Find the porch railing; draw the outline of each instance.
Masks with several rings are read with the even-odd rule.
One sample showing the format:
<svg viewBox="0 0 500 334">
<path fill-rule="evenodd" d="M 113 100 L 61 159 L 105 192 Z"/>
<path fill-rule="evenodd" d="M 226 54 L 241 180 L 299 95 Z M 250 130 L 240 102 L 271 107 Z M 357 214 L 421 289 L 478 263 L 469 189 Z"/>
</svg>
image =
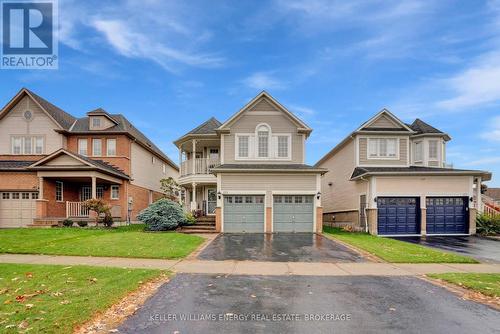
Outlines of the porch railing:
<svg viewBox="0 0 500 334">
<path fill-rule="evenodd" d="M 85 218 L 89 217 L 89 209 L 84 207 L 83 204 L 85 202 L 71 202 L 67 201 L 66 204 L 66 217 L 69 218 Z"/>
<path fill-rule="evenodd" d="M 193 162 L 194 164 L 194 174 L 210 174 L 210 169 L 220 164 L 220 160 L 217 158 L 197 158 L 193 159 L 187 160 L 181 163 L 181 176 L 193 174 Z"/>
</svg>

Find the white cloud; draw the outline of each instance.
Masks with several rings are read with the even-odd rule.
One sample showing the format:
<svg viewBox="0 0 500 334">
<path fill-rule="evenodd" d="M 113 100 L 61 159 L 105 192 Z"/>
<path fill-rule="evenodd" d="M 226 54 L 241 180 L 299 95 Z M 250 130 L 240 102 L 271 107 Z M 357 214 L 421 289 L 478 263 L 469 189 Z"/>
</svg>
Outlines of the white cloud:
<svg viewBox="0 0 500 334">
<path fill-rule="evenodd" d="M 262 90 L 281 89 L 285 88 L 285 83 L 273 77 L 271 73 L 267 72 L 257 72 L 252 74 L 243 80 L 243 83 L 247 86 L 254 89 Z"/>
<path fill-rule="evenodd" d="M 487 127 L 486 125 L 486 131 L 481 134 L 480 137 L 486 140 L 491 141 L 499 142 L 500 144 L 500 116 L 497 116 L 489 120 Z"/>
<path fill-rule="evenodd" d="M 473 159 L 470 161 L 463 164 L 463 165 L 468 166 L 473 166 L 490 165 L 500 163 L 500 157 L 487 157 L 489 158 Z"/>
</svg>

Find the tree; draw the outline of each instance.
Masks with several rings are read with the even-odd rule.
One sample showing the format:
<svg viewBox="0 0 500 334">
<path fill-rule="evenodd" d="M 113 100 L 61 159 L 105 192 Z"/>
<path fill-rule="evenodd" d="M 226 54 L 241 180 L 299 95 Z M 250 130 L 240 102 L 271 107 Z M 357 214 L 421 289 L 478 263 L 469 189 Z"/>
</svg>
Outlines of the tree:
<svg viewBox="0 0 500 334">
<path fill-rule="evenodd" d="M 187 220 L 181 206 L 177 203 L 166 198 L 162 198 L 152 204 L 140 212 L 137 217 L 140 221 L 146 224 L 146 230 L 153 231 L 162 231 L 171 230 L 177 228 L 178 226 L 187 224 Z"/>
<path fill-rule="evenodd" d="M 83 207 L 92 211 L 96 212 L 96 225 L 98 225 L 100 217 L 101 217 L 102 213 L 106 219 L 109 219 L 106 217 L 111 217 L 111 207 L 101 199 L 88 199 L 90 200 L 86 200 L 83 204 Z M 105 220 L 107 222 L 110 220 Z M 108 226 L 108 224 L 105 225 Z"/>
<path fill-rule="evenodd" d="M 160 187 L 165 196 L 166 197 L 173 200 L 178 200 L 180 194 L 181 188 L 178 184 L 172 177 L 168 177 L 160 180 L 161 185 Z"/>
</svg>

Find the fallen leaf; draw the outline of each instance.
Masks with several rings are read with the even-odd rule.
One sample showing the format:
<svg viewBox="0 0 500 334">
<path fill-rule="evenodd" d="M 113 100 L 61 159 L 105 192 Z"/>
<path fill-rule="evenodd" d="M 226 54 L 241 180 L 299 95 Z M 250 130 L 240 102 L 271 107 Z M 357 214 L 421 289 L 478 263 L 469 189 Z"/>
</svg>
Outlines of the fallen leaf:
<svg viewBox="0 0 500 334">
<path fill-rule="evenodd" d="M 11 281 L 15 281 L 19 280 L 19 277 L 14 277 L 16 278 L 12 278 Z"/>
<path fill-rule="evenodd" d="M 396 308 L 390 307 L 392 308 L 389 308 L 390 311 L 396 311 Z"/>
<path fill-rule="evenodd" d="M 16 326 L 12 324 L 10 325 L 5 326 L 5 329 L 7 329 L 15 327 Z"/>
<path fill-rule="evenodd" d="M 22 329 L 26 329 L 29 325 L 29 323 L 25 320 L 23 320 L 18 326 L 18 328 Z"/>
<path fill-rule="evenodd" d="M 8 293 L 8 289 L 4 288 L 6 289 L 0 289 L 0 295 L 5 294 L 7 291 Z"/>
<path fill-rule="evenodd" d="M 256 295 L 251 294 L 251 296 L 252 298 L 256 298 Z"/>
<path fill-rule="evenodd" d="M 28 278 L 32 278 L 33 277 L 33 273 L 29 272 L 25 273 L 25 276 Z"/>
<path fill-rule="evenodd" d="M 96 283 L 97 282 L 97 278 L 92 278 L 88 280 L 92 283 Z"/>
<path fill-rule="evenodd" d="M 62 293 L 57 291 L 55 292 L 53 292 L 52 295 L 53 296 L 57 297 L 62 295 Z"/>
<path fill-rule="evenodd" d="M 4 304 L 11 304 L 12 301 L 10 300 L 6 300 L 5 299 Z"/>
<path fill-rule="evenodd" d="M 59 303 L 62 305 L 64 305 L 72 303 L 68 300 L 64 300 Z"/>
<path fill-rule="evenodd" d="M 34 307 L 34 304 L 27 304 L 24 306 L 28 309 L 30 309 Z"/>
<path fill-rule="evenodd" d="M 111 329 L 107 331 L 110 333 L 117 333 L 118 331 L 118 329 Z"/>
</svg>

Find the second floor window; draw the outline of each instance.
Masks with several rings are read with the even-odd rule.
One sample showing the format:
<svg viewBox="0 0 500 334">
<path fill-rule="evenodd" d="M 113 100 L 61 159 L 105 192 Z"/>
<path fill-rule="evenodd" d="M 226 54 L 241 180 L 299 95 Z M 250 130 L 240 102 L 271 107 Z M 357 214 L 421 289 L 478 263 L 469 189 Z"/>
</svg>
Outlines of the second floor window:
<svg viewBox="0 0 500 334">
<path fill-rule="evenodd" d="M 429 142 L 429 160 L 437 160 L 438 158 L 438 141 L 436 140 L 432 140 L 430 141 Z"/>
<path fill-rule="evenodd" d="M 102 140 L 100 139 L 94 139 L 92 140 L 93 146 L 93 156 L 101 156 L 102 154 Z"/>
<path fill-rule="evenodd" d="M 369 158 L 388 158 L 392 159 L 397 157 L 397 139 L 391 138 L 368 138 L 368 154 Z"/>
<path fill-rule="evenodd" d="M 87 144 L 88 146 L 88 140 L 86 139 L 78 139 L 78 152 L 80 155 L 87 156 L 88 154 L 88 149 Z"/>
<path fill-rule="evenodd" d="M 93 128 L 100 128 L 101 124 L 101 119 L 96 117 L 92 118 L 92 124 Z"/>
<path fill-rule="evenodd" d="M 107 156 L 115 156 L 116 154 L 116 139 L 107 139 L 106 145 L 107 147 Z"/>
<path fill-rule="evenodd" d="M 249 136 L 239 136 L 238 139 L 238 156 L 244 158 L 250 157 L 249 156 Z"/>
<path fill-rule="evenodd" d="M 289 155 L 289 137 L 287 136 L 278 136 L 278 145 L 277 149 L 278 157 L 281 158 L 287 158 Z"/>
<path fill-rule="evenodd" d="M 415 142 L 414 147 L 414 161 L 417 162 L 421 162 L 423 159 L 423 147 L 422 142 Z"/>
<path fill-rule="evenodd" d="M 267 158 L 269 155 L 269 129 L 264 126 L 259 127 L 259 128 L 257 132 L 257 139 L 258 157 L 261 158 Z"/>
<path fill-rule="evenodd" d="M 12 141 L 11 154 L 18 155 L 25 155 L 44 154 L 44 136 L 16 136 L 12 137 Z"/>
</svg>

